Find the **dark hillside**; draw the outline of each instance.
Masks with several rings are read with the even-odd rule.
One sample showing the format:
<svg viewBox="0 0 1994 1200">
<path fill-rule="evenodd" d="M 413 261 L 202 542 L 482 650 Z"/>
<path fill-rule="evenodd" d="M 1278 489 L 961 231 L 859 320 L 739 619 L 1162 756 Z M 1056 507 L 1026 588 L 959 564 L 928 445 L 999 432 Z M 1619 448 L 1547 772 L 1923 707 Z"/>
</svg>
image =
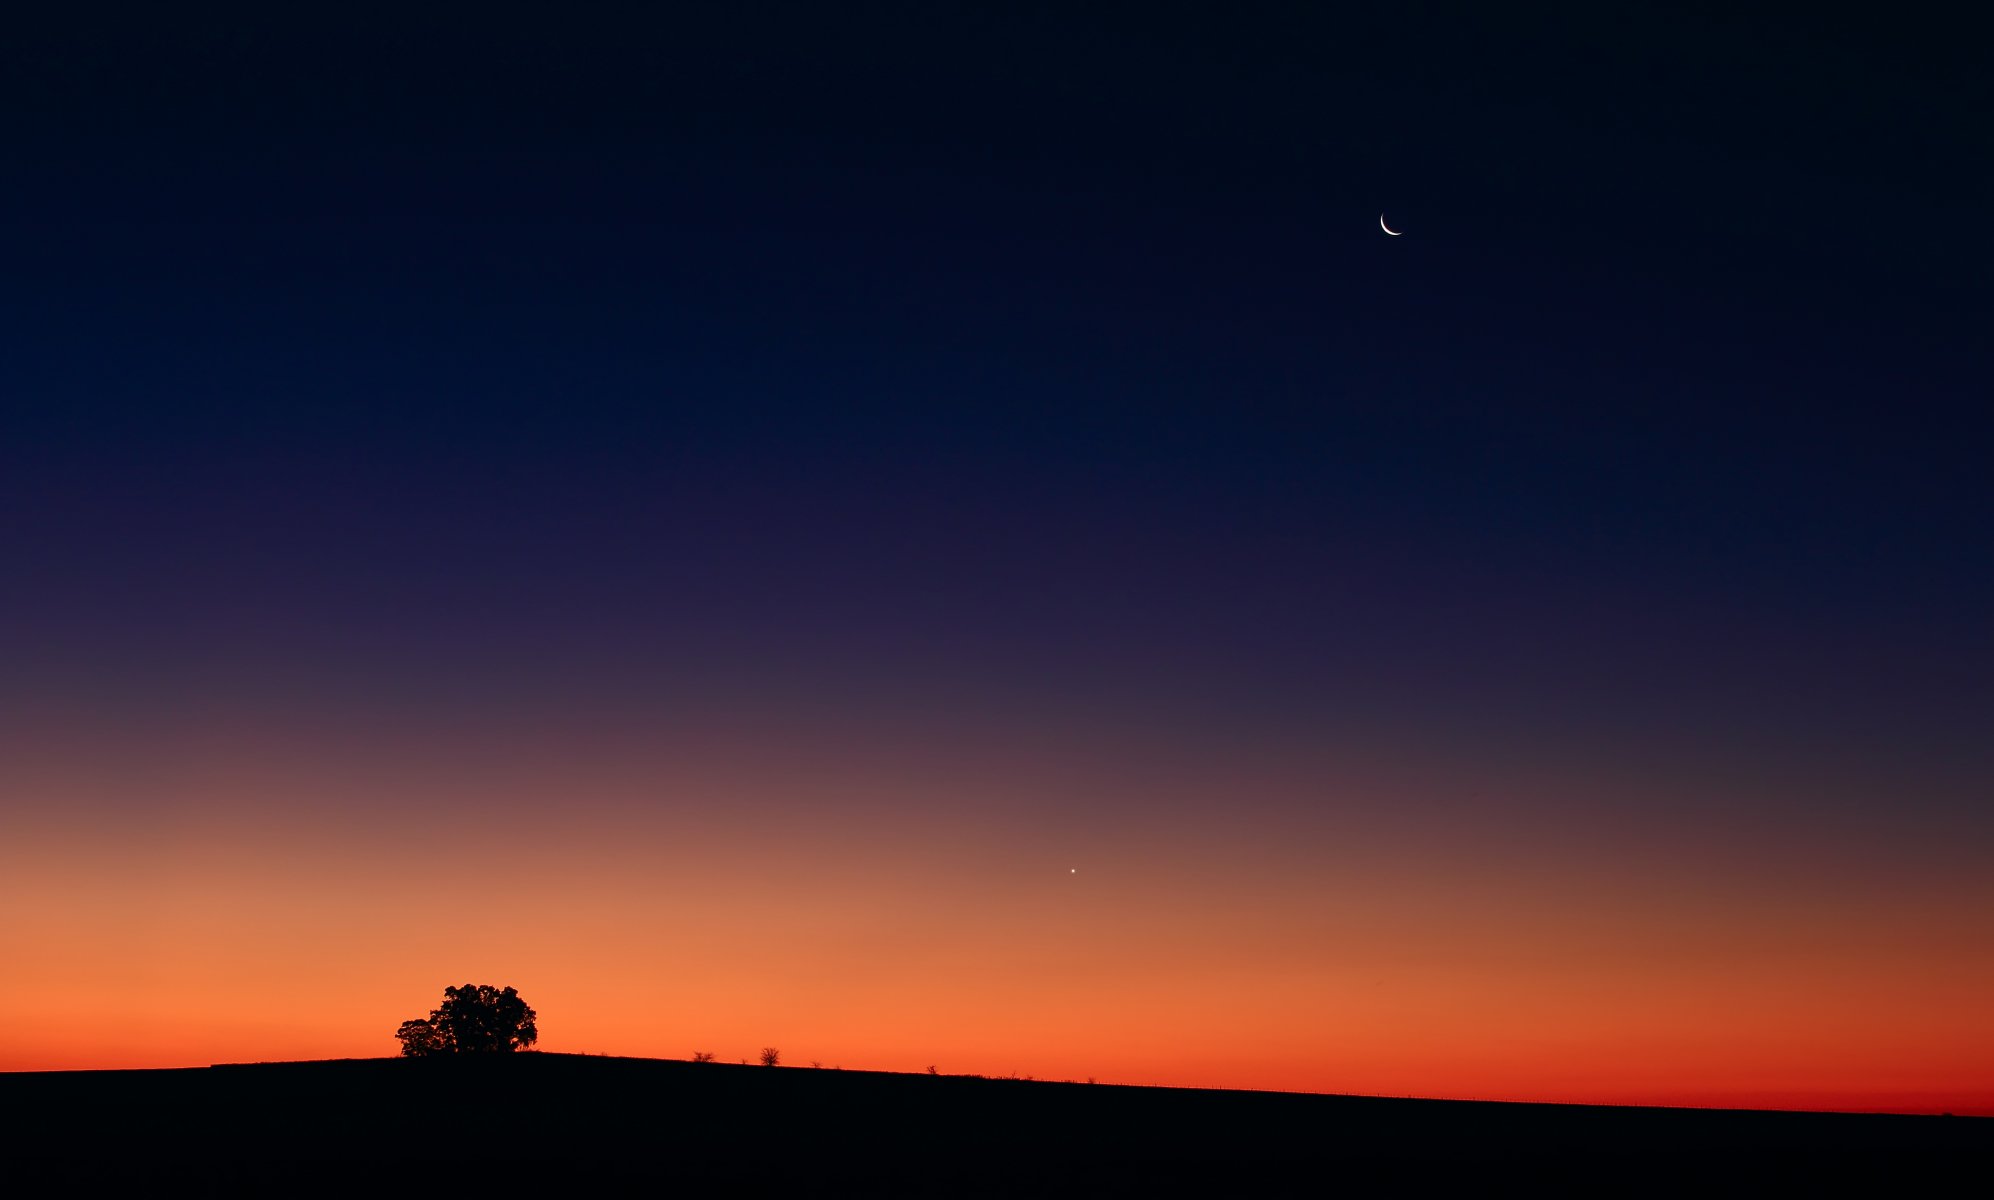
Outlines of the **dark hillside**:
<svg viewBox="0 0 1994 1200">
<path fill-rule="evenodd" d="M 606 1182 L 719 1190 L 1107 1193 L 1192 1188 L 1213 1193 L 1315 1193 L 1354 1183 L 1408 1189 L 1443 1183 L 1542 1184 L 1618 1192 L 1679 1185 L 1726 1192 L 1828 1180 L 1901 1186 L 1994 1164 L 1994 1122 L 1986 1119 L 1525 1105 L 1126 1087 L 534 1054 L 474 1059 L 371 1060 L 231 1066 L 184 1070 L 0 1075 L 9 1160 L 38 1185 L 191 1183 L 214 1190 L 290 1194 L 414 1184 L 518 1187 Z"/>
</svg>

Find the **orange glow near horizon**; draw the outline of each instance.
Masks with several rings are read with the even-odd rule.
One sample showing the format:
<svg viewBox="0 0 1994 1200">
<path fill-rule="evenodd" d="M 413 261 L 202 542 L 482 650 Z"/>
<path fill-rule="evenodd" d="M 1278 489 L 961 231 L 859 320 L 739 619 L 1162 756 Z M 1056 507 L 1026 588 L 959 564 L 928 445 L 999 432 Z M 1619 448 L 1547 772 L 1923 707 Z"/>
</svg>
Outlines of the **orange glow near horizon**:
<svg viewBox="0 0 1994 1200">
<path fill-rule="evenodd" d="M 272 743 L 234 755 L 194 754 L 195 767 L 79 780 L 18 754 L 6 783 L 37 798 L 0 830 L 0 1070 L 123 1068 L 390 1055 L 394 1028 L 464 981 L 516 986 L 540 1014 L 542 1050 L 733 1061 L 777 1045 L 786 1064 L 1173 1085 L 1524 1100 L 1994 1113 L 1994 1039 L 1984 1001 L 1994 990 L 1994 883 L 1940 863 L 1893 864 L 1879 847 L 1799 834 L 1588 820 L 1582 780 L 1549 785 L 1529 819 L 1463 804 L 1466 785 L 1303 754 L 1245 769 L 1113 771 L 1071 752 L 952 755 L 868 759 L 832 745 L 759 760 L 717 739 L 704 749 L 641 754 L 600 748 L 538 765 L 500 756 L 476 769 L 410 751 L 363 769 Z M 118 808 L 122 788 L 148 788 L 143 819 Z M 1770 865 L 1753 836 L 1800 848 Z M 1254 795 L 1214 821 L 1209 796 Z M 1329 797 L 1311 809 L 1282 796 Z"/>
</svg>

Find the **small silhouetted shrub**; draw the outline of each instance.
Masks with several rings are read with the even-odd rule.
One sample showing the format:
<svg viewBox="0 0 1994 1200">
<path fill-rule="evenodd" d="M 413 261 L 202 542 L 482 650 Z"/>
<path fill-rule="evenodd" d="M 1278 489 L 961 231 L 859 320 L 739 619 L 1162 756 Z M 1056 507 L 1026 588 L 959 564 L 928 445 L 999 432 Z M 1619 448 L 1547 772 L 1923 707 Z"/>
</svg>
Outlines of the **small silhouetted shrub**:
<svg viewBox="0 0 1994 1200">
<path fill-rule="evenodd" d="M 714 1056 L 711 1052 L 701 1051 L 695 1051 L 690 1060 L 695 1063 L 710 1063 L 714 1061 Z"/>
<path fill-rule="evenodd" d="M 779 1064 L 779 1050 L 772 1047 L 764 1047 L 760 1054 L 760 1064 L 766 1067 L 772 1067 Z"/>
</svg>

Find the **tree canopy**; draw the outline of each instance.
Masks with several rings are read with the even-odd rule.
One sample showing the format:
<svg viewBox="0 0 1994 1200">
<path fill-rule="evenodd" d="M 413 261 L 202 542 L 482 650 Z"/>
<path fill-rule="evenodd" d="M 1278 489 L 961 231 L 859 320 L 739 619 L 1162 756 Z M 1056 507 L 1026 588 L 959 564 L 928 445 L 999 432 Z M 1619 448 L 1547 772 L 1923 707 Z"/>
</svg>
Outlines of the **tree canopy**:
<svg viewBox="0 0 1994 1200">
<path fill-rule="evenodd" d="M 453 1054 L 511 1052 L 532 1045 L 537 1039 L 536 1014 L 511 987 L 500 989 L 487 985 L 466 984 L 460 987 L 445 987 L 443 1003 L 424 1019 L 405 1020 L 394 1035 L 402 1044 L 402 1056 L 417 1057 Z"/>
</svg>

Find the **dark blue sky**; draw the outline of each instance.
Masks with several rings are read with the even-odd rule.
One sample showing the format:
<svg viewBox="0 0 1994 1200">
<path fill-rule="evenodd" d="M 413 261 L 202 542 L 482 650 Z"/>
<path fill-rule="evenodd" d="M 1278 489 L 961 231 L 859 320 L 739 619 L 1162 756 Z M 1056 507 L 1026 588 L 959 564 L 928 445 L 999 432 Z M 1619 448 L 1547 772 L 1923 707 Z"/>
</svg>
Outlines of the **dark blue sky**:
<svg viewBox="0 0 1994 1200">
<path fill-rule="evenodd" d="M 1946 806 L 1983 789 L 1994 660 L 1994 494 L 1986 483 L 1991 98 L 1960 37 L 1917 31 L 1626 11 L 1554 18 L 1143 7 L 1138 15 L 822 13 L 805 6 L 696 23 L 216 21 L 27 30 L 0 52 L 0 505 L 0 627 L 15 712 L 56 691 L 138 709 L 212 692 L 248 705 L 351 692 L 440 714 L 513 695 L 747 705 L 811 692 L 978 718 L 1001 709 L 1149 722 L 1159 738 L 1375 724 L 1433 753 L 1516 737 L 1573 757 L 1655 744 L 1785 770 L 1923 771 Z"/>
</svg>

